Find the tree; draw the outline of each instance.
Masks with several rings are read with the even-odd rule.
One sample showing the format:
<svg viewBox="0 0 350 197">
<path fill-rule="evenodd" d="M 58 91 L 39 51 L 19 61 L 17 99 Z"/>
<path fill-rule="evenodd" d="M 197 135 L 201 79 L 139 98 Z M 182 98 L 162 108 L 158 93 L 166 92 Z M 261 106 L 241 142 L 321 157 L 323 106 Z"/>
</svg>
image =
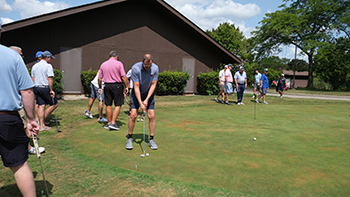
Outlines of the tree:
<svg viewBox="0 0 350 197">
<path fill-rule="evenodd" d="M 308 63 L 304 60 L 296 59 L 294 59 L 288 63 L 288 70 L 294 70 L 294 66 L 295 66 L 295 70 L 299 72 L 307 71 L 308 69 Z"/>
<path fill-rule="evenodd" d="M 278 56 L 269 56 L 271 57 L 262 58 L 259 62 L 259 68 L 264 69 L 262 68 L 267 68 L 277 70 L 283 70 L 287 69 L 288 65 L 287 65 L 290 61 L 289 59 L 285 58 L 280 59 Z"/>
<path fill-rule="evenodd" d="M 308 58 L 308 82 L 307 87 L 313 87 L 313 81 L 314 63 L 318 61 L 318 59 L 314 59 L 319 49 L 329 47 L 335 36 L 334 31 L 341 27 L 347 31 L 349 28 L 348 22 L 344 18 L 348 17 L 349 7 L 345 7 L 349 5 L 349 0 L 290 0 L 291 4 L 288 6 L 285 4 L 279 6 L 283 9 L 272 13 L 268 13 L 260 23 L 261 25 L 257 30 L 253 32 L 258 57 L 268 56 L 273 52 L 280 52 L 281 50 L 280 45 L 293 45 L 300 49 Z M 288 0 L 283 1 L 288 2 Z"/>
<path fill-rule="evenodd" d="M 338 38 L 333 45 L 326 48 L 319 49 L 317 56 L 320 60 L 317 64 L 315 71 L 320 78 L 332 85 L 333 89 L 337 90 L 341 89 L 342 90 L 349 90 L 350 88 L 350 38 Z"/>
</svg>

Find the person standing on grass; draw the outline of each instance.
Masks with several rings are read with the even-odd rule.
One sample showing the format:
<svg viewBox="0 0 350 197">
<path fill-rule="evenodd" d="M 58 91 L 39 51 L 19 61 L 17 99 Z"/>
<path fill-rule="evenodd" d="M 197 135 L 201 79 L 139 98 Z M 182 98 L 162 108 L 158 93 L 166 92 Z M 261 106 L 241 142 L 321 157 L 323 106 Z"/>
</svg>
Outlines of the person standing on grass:
<svg viewBox="0 0 350 197">
<path fill-rule="evenodd" d="M 24 107 L 27 119 L 27 132 L 36 135 L 39 133 L 39 126 L 36 121 L 34 114 L 34 98 L 33 89 L 34 85 L 22 58 L 17 52 L 0 44 L 0 63 L 1 67 L 0 78 L 0 128 L 0 154 L 4 166 L 10 168 L 13 174 L 18 187 L 23 196 L 28 197 L 36 197 L 36 189 L 33 174 L 28 164 L 28 145 L 29 139 L 23 128 L 23 123 L 19 115 L 18 111 L 22 109 L 21 100 L 23 103 L 23 107 Z M 0 22 L 0 37 L 3 30 Z"/>
<path fill-rule="evenodd" d="M 157 84 L 158 78 L 159 69 L 157 65 L 153 63 L 153 57 L 149 54 L 145 54 L 141 62 L 136 63 L 132 67 L 132 76 L 133 86 L 131 98 L 131 114 L 128 123 L 128 138 L 126 144 L 126 149 L 130 150 L 133 149 L 133 140 L 132 136 L 135 125 L 135 121 L 137 117 L 139 107 L 144 113 L 147 109 L 147 113 L 149 121 L 149 126 L 150 136 L 148 145 L 154 150 L 159 149 L 154 139 L 155 127 L 156 125 L 154 107 L 155 105 L 154 92 Z"/>
<path fill-rule="evenodd" d="M 93 104 L 97 97 L 98 103 L 98 107 L 99 115 L 98 122 L 102 123 L 103 122 L 108 122 L 108 120 L 104 117 L 103 116 L 103 112 L 104 94 L 103 90 L 104 88 L 104 82 L 102 82 L 102 94 L 98 94 L 100 93 L 98 92 L 99 86 L 98 81 L 99 69 L 95 77 L 91 82 L 91 96 L 88 103 L 88 108 L 85 112 L 85 116 L 92 119 L 93 117 L 91 113 L 91 109 Z"/>
<path fill-rule="evenodd" d="M 221 103 L 224 103 L 225 91 L 225 84 L 224 86 L 225 80 L 225 73 L 228 67 L 228 65 L 226 65 L 219 73 L 219 87 L 220 91 L 215 99 L 215 100 L 218 104 L 220 102 L 219 100 L 220 95 L 221 97 Z"/>
<path fill-rule="evenodd" d="M 277 85 L 277 89 L 280 95 L 280 99 L 281 98 L 283 97 L 283 93 L 284 89 L 287 84 L 286 85 L 286 80 L 284 76 L 284 75 L 283 73 L 277 82 L 276 87 Z"/>
<path fill-rule="evenodd" d="M 53 68 L 51 64 L 50 65 L 51 60 L 56 58 L 48 51 L 44 51 L 42 54 L 42 59 L 32 67 L 32 78 L 35 84 L 34 91 L 36 98 L 36 103 L 38 104 L 37 113 L 40 127 L 40 131 L 47 130 L 52 129 L 45 125 L 44 121 L 58 106 L 57 98 L 55 93 L 53 90 L 54 78 L 53 80 L 54 75 Z M 46 104 L 51 105 L 45 110 Z"/>
<path fill-rule="evenodd" d="M 253 98 L 256 99 L 257 99 L 258 95 L 257 97 L 257 94 L 261 93 L 260 84 L 261 75 L 258 70 L 258 68 L 255 72 L 254 79 L 253 88 L 254 86 Z"/>
<path fill-rule="evenodd" d="M 19 113 L 21 118 L 24 126 L 24 131 L 28 130 L 27 129 L 26 123 L 25 112 L 23 108 L 19 111 Z M 24 58 L 24 55 L 21 48 L 17 46 L 12 46 L 8 47 L 14 50 L 23 58 Z M 36 154 L 36 149 L 30 145 L 29 141 L 28 144 L 28 153 L 31 154 Z M 43 153 L 45 150 L 45 148 L 43 147 L 39 147 L 38 149 L 40 153 Z M 27 133 L 29 138 L 31 137 L 31 133 L 29 132 Z"/>
<path fill-rule="evenodd" d="M 229 95 L 233 93 L 233 87 L 232 85 L 233 79 L 231 71 L 233 67 L 231 64 L 228 64 L 227 67 L 228 68 L 225 72 L 225 82 L 224 84 L 225 88 L 225 92 L 226 94 L 224 104 L 231 105 L 233 105 L 229 103 Z"/>
<path fill-rule="evenodd" d="M 99 94 L 103 94 L 102 85 L 102 79 L 105 85 L 104 88 L 104 92 L 106 108 L 106 113 L 108 121 L 104 128 L 114 130 L 118 130 L 121 128 L 116 124 L 116 120 L 120 112 L 121 107 L 124 103 L 124 95 L 128 93 L 129 82 L 126 76 L 123 64 L 119 60 L 117 51 L 111 51 L 109 55 L 109 59 L 101 64 L 98 77 L 98 82 L 99 88 L 98 90 Z M 112 112 L 112 108 L 113 100 L 115 107 Z M 124 88 L 122 83 L 122 82 L 124 83 Z"/>
<path fill-rule="evenodd" d="M 267 94 L 267 89 L 269 89 L 269 83 L 268 79 L 266 75 L 267 75 L 268 70 L 269 69 L 265 68 L 263 73 L 261 77 L 260 83 L 261 91 L 261 95 L 259 95 L 259 96 L 256 100 L 257 103 L 260 103 L 259 99 L 262 97 L 263 97 L 263 102 L 264 104 L 268 104 L 265 100 L 266 92 Z"/>
<path fill-rule="evenodd" d="M 235 82 L 237 89 L 237 105 L 244 105 L 243 101 L 242 103 L 243 97 L 243 96 L 245 88 L 247 88 L 247 77 L 246 72 L 245 72 L 243 67 L 241 65 L 239 68 L 239 71 L 236 72 L 234 76 Z"/>
</svg>

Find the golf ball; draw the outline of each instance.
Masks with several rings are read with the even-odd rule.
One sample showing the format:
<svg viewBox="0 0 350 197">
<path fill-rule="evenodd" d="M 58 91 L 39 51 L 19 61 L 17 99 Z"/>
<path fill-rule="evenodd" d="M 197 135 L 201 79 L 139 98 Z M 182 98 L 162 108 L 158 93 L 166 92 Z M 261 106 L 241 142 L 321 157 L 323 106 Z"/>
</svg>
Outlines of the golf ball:
<svg viewBox="0 0 350 197">
<path fill-rule="evenodd" d="M 257 138 L 253 138 L 254 142 L 256 139 Z"/>
<path fill-rule="evenodd" d="M 146 156 L 149 156 L 149 153 L 146 153 Z"/>
</svg>

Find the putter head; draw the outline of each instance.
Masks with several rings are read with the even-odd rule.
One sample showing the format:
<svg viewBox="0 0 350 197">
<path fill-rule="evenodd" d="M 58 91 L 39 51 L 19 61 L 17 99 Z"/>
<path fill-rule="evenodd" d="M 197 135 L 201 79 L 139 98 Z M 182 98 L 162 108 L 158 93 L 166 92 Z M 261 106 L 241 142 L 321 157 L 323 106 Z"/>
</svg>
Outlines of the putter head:
<svg viewBox="0 0 350 197">
<path fill-rule="evenodd" d="M 145 154 L 141 154 L 140 157 L 144 158 L 145 156 Z"/>
<path fill-rule="evenodd" d="M 58 132 L 62 132 L 59 128 L 57 131 Z"/>
</svg>

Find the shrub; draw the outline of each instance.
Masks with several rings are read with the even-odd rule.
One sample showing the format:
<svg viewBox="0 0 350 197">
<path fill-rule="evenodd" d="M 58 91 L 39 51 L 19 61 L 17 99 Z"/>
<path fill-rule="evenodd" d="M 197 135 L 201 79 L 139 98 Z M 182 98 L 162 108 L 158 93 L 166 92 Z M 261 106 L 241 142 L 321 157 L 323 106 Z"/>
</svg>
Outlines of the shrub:
<svg viewBox="0 0 350 197">
<path fill-rule="evenodd" d="M 93 80 L 96 75 L 98 71 L 99 70 L 94 71 L 93 72 L 91 68 L 90 69 L 86 71 L 82 71 L 81 74 L 81 82 L 84 90 L 84 94 L 86 95 L 90 95 L 91 93 L 91 89 L 90 84 L 91 86 L 91 81 Z"/>
<path fill-rule="evenodd" d="M 63 92 L 63 87 L 61 82 L 62 76 L 62 74 L 60 70 L 54 69 L 53 68 L 54 74 L 54 80 L 53 89 L 56 94 L 62 94 Z M 29 68 L 28 71 L 31 76 L 31 68 Z"/>
<path fill-rule="evenodd" d="M 156 91 L 157 96 L 158 95 L 182 95 L 184 92 L 185 87 L 189 78 L 189 74 L 187 73 L 176 71 L 175 72 L 171 71 L 165 71 L 161 73 L 159 73 L 159 74 Z"/>
<path fill-rule="evenodd" d="M 197 77 L 197 90 L 198 94 L 205 95 L 211 95 L 218 94 L 219 92 L 219 87 L 218 80 L 219 72 L 217 71 L 210 71 L 212 72 L 204 73 L 200 73 Z"/>
</svg>

